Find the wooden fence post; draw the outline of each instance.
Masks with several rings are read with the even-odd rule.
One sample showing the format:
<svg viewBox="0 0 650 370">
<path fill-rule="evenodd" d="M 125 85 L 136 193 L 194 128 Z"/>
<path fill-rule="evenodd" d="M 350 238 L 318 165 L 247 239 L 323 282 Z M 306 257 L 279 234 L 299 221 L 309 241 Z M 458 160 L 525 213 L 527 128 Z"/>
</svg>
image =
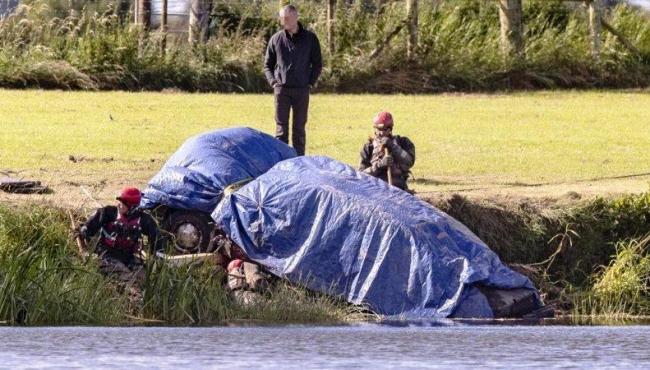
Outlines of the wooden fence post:
<svg viewBox="0 0 650 370">
<path fill-rule="evenodd" d="M 417 47 L 418 39 L 418 0 L 406 0 L 406 10 L 408 22 L 408 28 L 407 51 L 407 57 L 410 61 L 414 58 L 415 54 L 415 48 Z"/>
<path fill-rule="evenodd" d="M 601 0 L 591 0 L 588 5 L 589 7 L 589 22 L 590 30 L 592 41 L 592 54 L 596 60 L 600 60 L 601 44 L 601 34 L 602 26 L 601 22 L 602 12 L 602 7 Z"/>
<path fill-rule="evenodd" d="M 168 13 L 168 0 L 162 0 L 161 21 L 160 28 L 161 34 L 162 32 L 161 48 L 163 55 L 166 53 L 167 35 Z"/>
<path fill-rule="evenodd" d="M 505 64 L 508 66 L 518 63 L 524 59 L 524 43 L 522 17 L 522 0 L 498 0 L 499 11 L 501 42 L 501 46 L 504 56 Z"/>
<path fill-rule="evenodd" d="M 191 45 L 196 45 L 199 41 L 203 43 L 207 42 L 210 13 L 212 8 L 212 0 L 191 0 L 190 6 L 189 19 L 188 40 Z"/>
<path fill-rule="evenodd" d="M 130 20 L 126 18 L 129 16 L 130 6 L 131 8 L 130 1 L 128 0 L 119 0 L 117 4 L 117 14 L 120 20 L 120 22 L 126 23 L 130 21 Z"/>
<path fill-rule="evenodd" d="M 137 0 L 136 9 L 136 24 L 141 25 L 143 29 L 147 30 L 150 28 L 151 6 L 151 0 Z"/>
<path fill-rule="evenodd" d="M 335 41 L 335 36 L 336 6 L 337 0 L 328 0 L 327 9 L 327 37 L 328 45 L 330 56 L 334 55 L 336 46 Z"/>
</svg>

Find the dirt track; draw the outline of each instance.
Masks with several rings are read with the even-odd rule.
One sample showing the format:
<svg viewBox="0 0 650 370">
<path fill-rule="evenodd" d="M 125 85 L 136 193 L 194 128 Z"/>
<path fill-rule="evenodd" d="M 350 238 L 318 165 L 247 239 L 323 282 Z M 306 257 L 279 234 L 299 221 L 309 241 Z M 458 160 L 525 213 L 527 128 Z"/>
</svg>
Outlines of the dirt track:
<svg viewBox="0 0 650 370">
<path fill-rule="evenodd" d="M 435 180 L 418 180 L 412 186 L 422 198 L 433 200 L 446 198 L 453 194 L 461 194 L 471 199 L 500 203 L 534 203 L 544 206 L 573 203 L 599 196 L 613 196 L 628 193 L 641 193 L 649 190 L 650 174 L 640 174 L 623 177 L 592 179 L 571 183 L 517 184 L 501 183 L 483 179 L 435 178 Z M 121 188 L 128 185 L 133 185 L 145 188 L 147 181 L 156 173 L 149 165 L 139 166 L 129 171 L 118 171 L 108 174 L 86 172 L 52 171 L 41 170 L 34 173 L 24 172 L 10 175 L 20 178 L 40 180 L 52 189 L 52 193 L 43 195 L 23 195 L 0 192 L 0 201 L 15 204 L 37 203 L 88 211 L 102 204 L 111 203 Z"/>
</svg>

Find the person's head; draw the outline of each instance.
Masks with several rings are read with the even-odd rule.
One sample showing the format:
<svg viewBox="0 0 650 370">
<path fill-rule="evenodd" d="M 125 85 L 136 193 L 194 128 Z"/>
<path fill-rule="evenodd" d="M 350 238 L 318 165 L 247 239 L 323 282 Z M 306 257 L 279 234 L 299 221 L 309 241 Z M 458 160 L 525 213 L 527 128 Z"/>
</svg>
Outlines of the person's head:
<svg viewBox="0 0 650 370">
<path fill-rule="evenodd" d="M 377 114 L 373 120 L 373 125 L 376 138 L 377 137 L 388 137 L 392 136 L 392 130 L 394 125 L 393 120 L 391 113 L 384 111 Z"/>
<path fill-rule="evenodd" d="M 282 7 L 279 13 L 279 18 L 284 30 L 294 33 L 298 31 L 298 15 L 299 17 L 298 11 L 296 7 L 292 5 L 287 5 Z"/>
<path fill-rule="evenodd" d="M 142 196 L 140 190 L 136 188 L 130 187 L 126 187 L 122 191 L 116 198 L 118 201 L 117 207 L 120 214 L 125 215 L 135 208 L 139 206 Z"/>
</svg>

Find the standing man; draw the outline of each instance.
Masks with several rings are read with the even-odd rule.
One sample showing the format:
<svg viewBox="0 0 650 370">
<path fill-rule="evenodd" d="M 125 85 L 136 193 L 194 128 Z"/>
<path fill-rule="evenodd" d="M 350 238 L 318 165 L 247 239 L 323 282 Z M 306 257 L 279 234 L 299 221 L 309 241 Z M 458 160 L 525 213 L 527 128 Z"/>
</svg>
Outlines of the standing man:
<svg viewBox="0 0 650 370">
<path fill-rule="evenodd" d="M 373 119 L 374 136 L 367 141 L 362 148 L 361 153 L 360 171 L 379 178 L 403 190 L 409 191 L 407 185 L 407 181 L 415 161 L 415 147 L 411 140 L 406 137 L 394 135 L 392 132 L 394 124 L 392 115 L 388 112 L 381 112 Z"/>
<path fill-rule="evenodd" d="M 265 59 L 264 73 L 269 84 L 274 89 L 275 103 L 276 138 L 288 144 L 289 130 L 289 119 L 290 111 L 293 110 L 292 139 L 292 144 L 298 155 L 304 155 L 306 142 L 305 127 L 308 115 L 310 89 L 314 87 L 322 71 L 322 58 L 319 40 L 313 32 L 306 30 L 298 20 L 298 10 L 292 5 L 287 5 L 281 9 L 279 16 L 283 29 L 272 36 L 268 43 Z"/>
</svg>

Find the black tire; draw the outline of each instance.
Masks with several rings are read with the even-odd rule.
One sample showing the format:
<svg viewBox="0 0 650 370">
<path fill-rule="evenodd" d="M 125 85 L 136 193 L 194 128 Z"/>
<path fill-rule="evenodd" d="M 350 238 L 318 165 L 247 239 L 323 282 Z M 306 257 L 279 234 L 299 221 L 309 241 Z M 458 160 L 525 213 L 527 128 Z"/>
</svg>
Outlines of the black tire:
<svg viewBox="0 0 650 370">
<path fill-rule="evenodd" d="M 186 254 L 208 252 L 213 225 L 209 216 L 200 212 L 184 211 L 173 211 L 166 217 L 163 228 L 171 235 L 175 254 Z"/>
</svg>

